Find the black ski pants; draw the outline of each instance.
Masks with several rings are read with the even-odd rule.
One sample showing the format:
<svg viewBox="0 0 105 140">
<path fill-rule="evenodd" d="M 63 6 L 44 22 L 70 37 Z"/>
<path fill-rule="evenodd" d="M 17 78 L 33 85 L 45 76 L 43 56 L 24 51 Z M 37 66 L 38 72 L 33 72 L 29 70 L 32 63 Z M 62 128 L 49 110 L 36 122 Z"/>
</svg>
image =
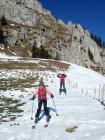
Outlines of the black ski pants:
<svg viewBox="0 0 105 140">
<path fill-rule="evenodd" d="M 60 87 L 59 92 L 60 94 L 63 90 L 66 94 L 65 82 L 60 82 Z"/>
<path fill-rule="evenodd" d="M 38 118 L 39 118 L 39 116 L 41 111 L 42 103 L 44 107 L 44 109 L 45 115 L 48 116 L 49 116 L 49 112 L 47 106 L 47 100 L 46 99 L 40 100 L 42 99 L 38 99 L 38 107 L 35 117 Z"/>
</svg>

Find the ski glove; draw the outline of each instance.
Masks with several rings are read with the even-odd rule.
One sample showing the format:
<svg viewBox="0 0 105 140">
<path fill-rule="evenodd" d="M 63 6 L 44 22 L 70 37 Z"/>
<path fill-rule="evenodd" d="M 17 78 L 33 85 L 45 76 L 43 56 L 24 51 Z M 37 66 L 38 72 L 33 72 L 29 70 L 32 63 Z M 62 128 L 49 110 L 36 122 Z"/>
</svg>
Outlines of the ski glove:
<svg viewBox="0 0 105 140">
<path fill-rule="evenodd" d="M 55 95 L 51 94 L 51 98 L 54 98 L 54 96 Z"/>
<path fill-rule="evenodd" d="M 37 97 L 33 96 L 32 99 L 33 100 Z"/>
</svg>

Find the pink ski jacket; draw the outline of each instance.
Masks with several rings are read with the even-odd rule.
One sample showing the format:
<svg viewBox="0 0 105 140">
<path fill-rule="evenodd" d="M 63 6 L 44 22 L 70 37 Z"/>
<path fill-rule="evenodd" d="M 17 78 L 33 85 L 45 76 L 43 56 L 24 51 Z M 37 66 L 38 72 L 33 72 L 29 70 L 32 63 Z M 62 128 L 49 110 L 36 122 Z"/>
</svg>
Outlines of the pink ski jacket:
<svg viewBox="0 0 105 140">
<path fill-rule="evenodd" d="M 61 76 L 60 74 L 56 76 L 59 78 L 60 78 L 60 82 L 63 83 L 64 83 L 65 79 L 66 76 L 67 78 L 67 75 L 62 74 Z"/>
<path fill-rule="evenodd" d="M 47 99 L 47 93 L 50 97 L 51 95 L 51 93 L 47 87 L 41 86 L 35 90 L 34 94 L 35 98 L 37 95 L 39 99 L 44 100 L 42 99 Z"/>
</svg>

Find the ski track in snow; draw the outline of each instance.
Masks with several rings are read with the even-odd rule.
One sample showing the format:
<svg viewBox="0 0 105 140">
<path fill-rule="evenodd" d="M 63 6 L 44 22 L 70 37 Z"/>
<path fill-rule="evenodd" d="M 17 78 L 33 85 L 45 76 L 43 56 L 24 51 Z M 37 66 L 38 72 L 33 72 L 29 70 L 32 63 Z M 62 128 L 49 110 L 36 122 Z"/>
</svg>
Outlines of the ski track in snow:
<svg viewBox="0 0 105 140">
<path fill-rule="evenodd" d="M 46 121 L 46 117 L 44 116 L 39 122 L 34 130 L 31 127 L 33 123 L 34 122 L 30 119 L 31 115 L 32 101 L 28 101 L 24 106 L 24 116 L 20 118 L 18 118 L 15 122 L 20 124 L 21 125 L 16 125 L 10 126 L 11 122 L 3 124 L 0 125 L 0 140 L 85 140 L 105 140 L 105 112 L 103 108 L 98 101 L 86 96 L 82 93 L 81 93 L 77 90 L 72 88 L 68 82 L 66 82 L 67 94 L 66 96 L 63 92 L 62 95 L 58 95 L 59 87 L 59 79 L 55 78 L 53 83 L 50 83 L 49 89 L 53 92 L 54 96 L 54 99 L 59 116 L 56 116 L 55 112 L 51 110 L 50 112 L 52 117 L 48 127 L 46 128 L 42 127 L 45 125 Z M 74 132 L 70 133 L 66 132 L 65 129 L 69 127 L 74 127 L 72 126 L 77 126 L 77 128 Z M 54 109 L 54 105 L 52 99 L 50 99 L 52 98 L 48 99 L 48 107 L 50 107 Z M 37 99 L 35 99 L 34 112 L 35 114 L 37 107 Z M 30 89 L 31 92 L 35 90 L 31 89 Z"/>
</svg>

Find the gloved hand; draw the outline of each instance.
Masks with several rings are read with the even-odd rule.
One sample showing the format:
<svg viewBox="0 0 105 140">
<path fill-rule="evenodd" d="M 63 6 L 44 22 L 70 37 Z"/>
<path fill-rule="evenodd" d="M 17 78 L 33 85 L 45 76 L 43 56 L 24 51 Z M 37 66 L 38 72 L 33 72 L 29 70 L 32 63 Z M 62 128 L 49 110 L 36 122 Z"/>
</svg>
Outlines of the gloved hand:
<svg viewBox="0 0 105 140">
<path fill-rule="evenodd" d="M 36 98 L 33 94 L 33 97 L 30 99 L 34 100 Z"/>
<path fill-rule="evenodd" d="M 54 96 L 55 95 L 51 94 L 51 98 L 54 98 Z"/>
<path fill-rule="evenodd" d="M 61 76 L 61 74 L 58 74 L 57 77 Z"/>
</svg>

